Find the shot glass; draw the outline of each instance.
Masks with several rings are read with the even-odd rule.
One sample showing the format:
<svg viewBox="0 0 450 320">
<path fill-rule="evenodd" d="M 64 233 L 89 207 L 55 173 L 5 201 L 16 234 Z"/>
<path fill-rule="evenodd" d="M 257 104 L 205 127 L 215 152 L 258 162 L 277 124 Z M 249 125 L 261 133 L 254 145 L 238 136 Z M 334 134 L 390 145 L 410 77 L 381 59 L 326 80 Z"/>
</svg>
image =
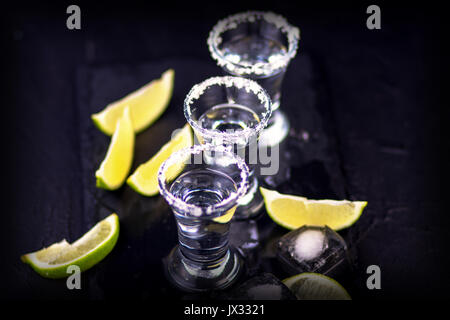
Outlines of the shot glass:
<svg viewBox="0 0 450 320">
<path fill-rule="evenodd" d="M 184 104 L 184 115 L 201 143 L 207 143 L 226 146 L 245 160 L 250 169 L 249 180 L 249 189 L 245 196 L 240 199 L 235 215 L 235 219 L 246 219 L 256 216 L 259 212 L 263 205 L 263 199 L 259 191 L 257 178 L 255 172 L 257 168 L 259 150 L 257 141 L 259 134 L 267 124 L 271 114 L 271 103 L 270 98 L 266 91 L 254 81 L 240 77 L 223 76 L 210 78 L 194 86 L 187 95 Z"/>
<path fill-rule="evenodd" d="M 272 12 L 250 11 L 232 15 L 218 22 L 210 32 L 207 42 L 211 56 L 223 70 L 227 74 L 244 77 L 257 81 L 270 95 L 272 102 L 272 117 L 269 122 L 267 128 L 260 133 L 260 146 L 276 146 L 287 136 L 290 126 L 286 116 L 280 109 L 281 87 L 285 72 L 291 59 L 295 57 L 297 51 L 300 34 L 299 29 L 289 24 L 285 18 Z"/>
<path fill-rule="evenodd" d="M 172 283 L 184 291 L 197 292 L 226 288 L 234 282 L 242 269 L 242 263 L 241 258 L 235 249 L 229 246 L 228 237 L 230 223 L 239 199 L 245 194 L 248 187 L 248 168 L 244 161 L 224 147 L 204 144 L 181 150 L 171 155 L 161 166 L 158 173 L 158 180 L 160 192 L 172 209 L 177 223 L 179 244 L 173 249 L 165 260 L 167 274 Z"/>
</svg>

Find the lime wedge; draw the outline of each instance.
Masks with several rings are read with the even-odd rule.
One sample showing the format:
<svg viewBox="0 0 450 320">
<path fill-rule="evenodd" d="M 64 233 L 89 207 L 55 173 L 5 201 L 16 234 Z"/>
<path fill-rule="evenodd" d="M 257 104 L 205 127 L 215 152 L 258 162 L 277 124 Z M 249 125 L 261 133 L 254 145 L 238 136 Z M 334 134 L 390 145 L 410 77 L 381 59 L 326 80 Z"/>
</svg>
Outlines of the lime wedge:
<svg viewBox="0 0 450 320">
<path fill-rule="evenodd" d="M 184 148 L 189 147 L 193 145 L 193 135 L 190 127 L 187 123 L 181 131 L 180 131 L 168 142 L 149 160 L 143 164 L 142 163 L 127 180 L 128 185 L 141 195 L 148 196 L 152 196 L 159 193 L 157 175 L 159 168 L 164 161 L 173 153 Z M 174 172 L 166 174 L 169 176 L 178 174 L 178 172 L 182 170 L 182 166 L 175 166 L 168 169 Z"/>
<path fill-rule="evenodd" d="M 351 298 L 347 291 L 336 281 L 329 277 L 316 273 L 302 273 L 283 280 L 283 282 L 296 296 L 300 300 L 351 300 Z"/>
<path fill-rule="evenodd" d="M 132 123 L 129 114 L 129 108 L 125 108 L 122 117 L 119 121 L 115 131 L 113 135 L 105 158 L 98 169 L 95 174 L 97 183 L 96 182 L 97 187 L 112 190 L 118 189 L 124 182 L 130 170 L 133 160 L 134 148 L 135 134 L 133 130 Z"/>
<path fill-rule="evenodd" d="M 117 241 L 119 233 L 119 220 L 117 215 L 114 213 L 98 223 L 73 244 L 69 244 L 65 239 L 48 247 L 35 252 L 23 255 L 20 260 L 28 264 L 40 275 L 47 278 L 62 278 L 68 276 L 67 269 L 70 265 L 77 265 L 81 271 L 87 270 L 102 260 L 114 247 Z"/>
<path fill-rule="evenodd" d="M 170 69 L 162 74 L 161 78 L 152 81 L 138 90 L 131 93 L 121 99 L 110 104 L 101 112 L 91 115 L 94 124 L 103 132 L 108 135 L 112 135 L 116 127 L 118 121 L 122 115 L 126 106 L 129 106 L 133 127 L 136 133 L 140 132 L 149 126 L 164 112 L 170 101 L 172 94 L 174 79 L 174 70 Z"/>
<path fill-rule="evenodd" d="M 306 198 L 298 196 L 281 194 L 276 191 L 266 189 L 261 187 L 260 189 L 264 198 L 266 209 L 270 217 L 278 224 L 290 230 L 296 229 L 304 225 L 322 226 L 326 225 L 335 230 L 339 230 L 348 227 L 358 220 L 367 203 L 366 201 L 330 200 L 310 200 Z"/>
<path fill-rule="evenodd" d="M 220 223 L 227 223 L 233 218 L 235 211 L 237 207 L 238 206 L 235 206 L 227 211 L 224 215 L 214 218 L 213 221 Z"/>
</svg>

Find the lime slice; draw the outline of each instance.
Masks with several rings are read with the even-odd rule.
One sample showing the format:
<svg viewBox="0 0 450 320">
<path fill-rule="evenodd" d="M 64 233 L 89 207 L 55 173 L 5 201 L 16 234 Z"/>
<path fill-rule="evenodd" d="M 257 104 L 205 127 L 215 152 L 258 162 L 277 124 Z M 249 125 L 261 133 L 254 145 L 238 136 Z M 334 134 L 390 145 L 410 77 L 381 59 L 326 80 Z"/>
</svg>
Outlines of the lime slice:
<svg viewBox="0 0 450 320">
<path fill-rule="evenodd" d="M 190 127 L 187 123 L 181 131 L 180 131 L 168 142 L 149 160 L 143 164 L 142 163 L 127 180 L 128 185 L 141 195 L 152 196 L 159 193 L 157 175 L 159 168 L 164 161 L 173 153 L 184 148 L 189 147 L 193 145 L 193 135 Z M 182 170 L 182 166 L 172 166 L 166 176 L 173 176 L 178 174 Z"/>
<path fill-rule="evenodd" d="M 296 229 L 304 225 L 322 226 L 326 225 L 335 230 L 339 230 L 348 227 L 358 220 L 367 203 L 366 201 L 330 200 L 310 200 L 304 197 L 281 194 L 276 191 L 266 189 L 261 187 L 260 189 L 264 198 L 266 209 L 270 217 L 278 224 L 290 230 Z"/>
<path fill-rule="evenodd" d="M 223 215 L 219 217 L 214 218 L 213 221 L 220 223 L 227 223 L 233 218 L 235 211 L 237 207 L 236 205 L 235 207 L 234 207 L 230 209 Z"/>
<path fill-rule="evenodd" d="M 347 291 L 336 281 L 333 279 L 318 273 L 302 273 L 283 280 L 283 282 L 296 296 L 300 300 L 351 300 L 351 298 Z"/>
<path fill-rule="evenodd" d="M 47 278 L 62 278 L 68 276 L 67 269 L 70 265 L 77 265 L 81 271 L 87 270 L 102 260 L 114 247 L 117 241 L 119 233 L 119 220 L 117 215 L 114 213 L 109 216 L 97 224 L 73 244 L 69 244 L 65 239 L 48 247 L 35 252 L 23 255 L 20 260 L 28 264 L 40 275 Z"/>
<path fill-rule="evenodd" d="M 122 118 L 120 118 L 117 126 L 112 138 L 105 158 L 98 169 L 95 174 L 97 187 L 112 190 L 118 189 L 124 182 L 130 170 L 132 164 L 134 151 L 135 134 L 133 130 L 132 124 L 129 113 L 129 108 L 125 108 L 123 114 Z"/>
<path fill-rule="evenodd" d="M 94 123 L 101 131 L 108 135 L 113 135 L 117 123 L 123 113 L 126 106 L 130 106 L 130 111 L 133 127 L 136 133 L 140 132 L 152 124 L 164 111 L 168 105 L 172 95 L 174 79 L 174 70 L 170 69 L 162 74 L 161 78 L 152 81 L 138 90 L 131 93 L 121 99 L 110 104 L 102 111 L 91 116 Z"/>
</svg>

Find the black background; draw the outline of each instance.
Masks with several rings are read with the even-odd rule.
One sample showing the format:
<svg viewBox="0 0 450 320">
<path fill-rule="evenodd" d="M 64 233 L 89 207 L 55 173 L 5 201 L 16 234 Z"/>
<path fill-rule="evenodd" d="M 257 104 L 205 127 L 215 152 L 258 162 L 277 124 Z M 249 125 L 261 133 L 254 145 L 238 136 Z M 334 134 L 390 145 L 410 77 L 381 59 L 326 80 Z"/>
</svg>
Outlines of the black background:
<svg viewBox="0 0 450 320">
<path fill-rule="evenodd" d="M 66 29 L 66 8 L 70 3 L 10 5 L 2 9 L 2 107 L 3 167 L 1 230 L 1 265 L 0 284 L 2 297 L 12 299 L 138 299 L 183 297 L 171 289 L 161 275 L 159 259 L 177 240 L 171 215 L 153 220 L 129 214 L 135 210 L 142 213 L 149 207 L 166 213 L 167 208 L 162 200 L 141 199 L 126 187 L 112 195 L 95 191 L 93 173 L 107 148 L 108 139 L 90 126 L 89 114 L 159 75 L 168 66 L 176 66 L 175 93 L 167 114 L 140 138 L 141 162 L 150 157 L 166 140 L 165 132 L 182 126 L 181 102 L 188 89 L 197 81 L 220 72 L 210 57 L 206 45 L 208 32 L 218 19 L 246 9 L 272 10 L 283 15 L 302 32 L 299 53 L 289 68 L 283 88 L 282 108 L 289 114 L 293 128 L 290 139 L 292 167 L 290 181 L 279 185 L 279 190 L 319 198 L 329 197 L 368 201 L 369 205 L 356 225 L 341 233 L 355 250 L 355 269 L 342 280 L 354 299 L 448 298 L 447 223 L 449 219 L 445 205 L 448 143 L 444 131 L 447 118 L 447 58 L 444 45 L 447 38 L 442 7 L 438 4 L 399 3 L 395 6 L 378 2 L 382 12 L 382 30 L 368 30 L 365 25 L 367 3 L 319 3 L 303 5 L 298 2 L 248 3 L 210 2 L 200 3 L 81 3 L 82 30 Z M 42 279 L 19 260 L 21 254 L 34 251 L 62 239 L 75 240 L 113 209 L 117 209 L 124 227 L 116 249 L 97 266 L 85 273 L 80 291 L 67 291 L 64 281 Z M 380 265 L 382 273 L 382 289 L 369 291 L 365 286 L 366 268 L 372 264 Z M 312 136 L 306 144 L 299 138 L 304 127 Z M 271 232 L 279 235 L 286 231 L 276 226 Z M 120 203 L 124 198 L 132 204 L 123 209 Z M 316 152 L 317 157 L 309 157 L 307 152 Z"/>
</svg>

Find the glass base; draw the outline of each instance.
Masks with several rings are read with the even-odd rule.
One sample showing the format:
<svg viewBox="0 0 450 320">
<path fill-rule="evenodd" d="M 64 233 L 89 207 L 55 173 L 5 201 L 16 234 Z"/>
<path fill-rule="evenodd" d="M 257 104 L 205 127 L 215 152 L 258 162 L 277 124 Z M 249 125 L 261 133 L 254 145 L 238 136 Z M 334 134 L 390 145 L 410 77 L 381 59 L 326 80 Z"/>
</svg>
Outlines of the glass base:
<svg viewBox="0 0 450 320">
<path fill-rule="evenodd" d="M 275 146 L 281 143 L 287 136 L 289 132 L 290 126 L 289 121 L 287 117 L 281 110 L 277 109 L 278 110 L 273 111 L 272 115 L 265 129 L 262 130 L 260 134 L 258 144 L 259 142 L 259 147 L 270 147 Z"/>
<path fill-rule="evenodd" d="M 171 252 L 165 260 L 165 268 L 169 279 L 175 286 L 184 291 L 191 292 L 201 292 L 224 289 L 232 285 L 241 273 L 243 264 L 242 259 L 234 248 L 230 247 L 225 256 L 218 260 L 210 262 L 200 262 L 188 259 L 182 253 L 177 245 Z"/>
<path fill-rule="evenodd" d="M 254 177 L 246 195 L 239 199 L 237 207 L 233 217 L 234 220 L 244 220 L 248 219 L 255 218 L 262 212 L 261 210 L 264 204 L 264 200 L 259 190 L 259 186 L 258 181 L 256 177 Z"/>
</svg>

